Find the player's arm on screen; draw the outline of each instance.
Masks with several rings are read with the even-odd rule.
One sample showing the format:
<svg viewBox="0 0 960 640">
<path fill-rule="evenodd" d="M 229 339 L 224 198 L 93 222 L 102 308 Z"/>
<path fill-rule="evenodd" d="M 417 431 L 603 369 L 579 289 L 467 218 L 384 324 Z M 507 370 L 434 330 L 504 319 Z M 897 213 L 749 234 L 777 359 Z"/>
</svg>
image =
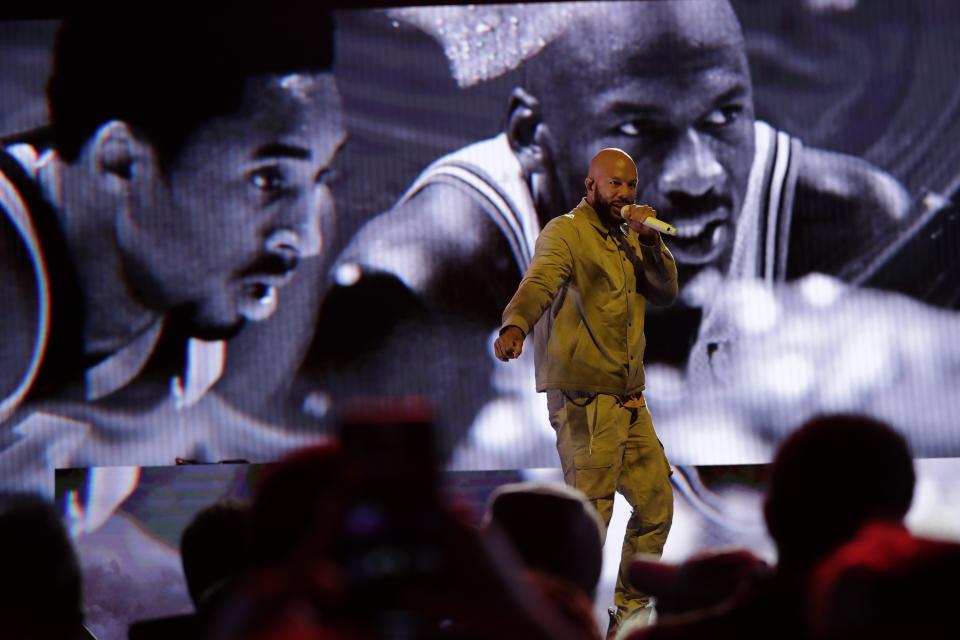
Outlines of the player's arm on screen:
<svg viewBox="0 0 960 640">
<path fill-rule="evenodd" d="M 487 318 L 500 311 L 512 292 L 519 275 L 511 257 L 509 246 L 494 222 L 477 201 L 463 190 L 447 184 L 431 184 L 404 203 L 373 218 L 357 233 L 337 260 L 332 273 L 355 274 L 359 277 L 375 274 L 388 274 L 398 279 L 415 294 L 430 305 L 471 315 L 475 312 Z"/>
<path fill-rule="evenodd" d="M 803 147 L 799 155 L 798 171 L 790 234 L 788 277 L 798 277 L 813 271 L 835 274 L 851 260 L 892 239 L 903 222 L 910 207 L 910 195 L 897 179 L 860 158 L 815 148 Z"/>
</svg>

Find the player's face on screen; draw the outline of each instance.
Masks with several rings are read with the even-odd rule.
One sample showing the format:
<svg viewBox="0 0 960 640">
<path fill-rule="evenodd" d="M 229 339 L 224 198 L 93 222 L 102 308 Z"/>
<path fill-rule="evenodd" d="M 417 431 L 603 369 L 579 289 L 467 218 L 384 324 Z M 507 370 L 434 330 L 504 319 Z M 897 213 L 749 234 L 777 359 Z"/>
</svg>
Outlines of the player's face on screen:
<svg viewBox="0 0 960 640">
<path fill-rule="evenodd" d="M 333 216 L 332 194 L 326 183 L 332 162 L 345 137 L 340 98 L 331 74 L 289 74 L 249 79 L 240 111 L 209 121 L 193 134 L 164 177 L 158 177 L 147 205 L 135 211 L 135 229 L 122 249 L 136 273 L 147 274 L 151 295 L 169 306 L 188 308 L 197 334 L 228 334 L 246 320 L 262 320 L 271 315 L 278 304 L 279 289 L 291 279 L 300 259 L 318 254 L 322 246 L 321 225 Z"/>
<path fill-rule="evenodd" d="M 564 93 L 563 109 L 555 109 L 550 129 L 559 147 L 554 157 L 572 159 L 574 167 L 584 166 L 601 147 L 618 147 L 636 160 L 639 182 L 637 201 L 652 205 L 660 216 L 678 228 L 678 236 L 669 242 L 679 264 L 696 268 L 709 265 L 726 266 L 753 159 L 754 141 L 752 89 L 745 53 L 736 18 L 724 3 L 639 3 L 627 29 L 608 17 L 604 27 L 592 28 L 609 41 L 593 58 L 592 68 L 575 91 Z M 577 178 L 561 167 L 559 173 L 570 189 L 577 188 Z M 590 35 L 586 42 L 600 42 L 601 35 Z M 649 31 L 637 26 L 650 24 Z"/>
<path fill-rule="evenodd" d="M 711 265 L 725 269 L 733 242 L 735 227 L 745 193 L 754 151 L 754 121 L 749 78 L 741 51 L 727 49 L 714 52 L 709 65 L 674 74 L 632 82 L 604 97 L 606 105 L 631 104 L 630 109 L 612 127 L 614 134 L 637 161 L 641 187 L 639 200 L 652 206 L 678 229 L 678 236 L 670 239 L 670 246 L 679 264 L 697 267 Z"/>
</svg>

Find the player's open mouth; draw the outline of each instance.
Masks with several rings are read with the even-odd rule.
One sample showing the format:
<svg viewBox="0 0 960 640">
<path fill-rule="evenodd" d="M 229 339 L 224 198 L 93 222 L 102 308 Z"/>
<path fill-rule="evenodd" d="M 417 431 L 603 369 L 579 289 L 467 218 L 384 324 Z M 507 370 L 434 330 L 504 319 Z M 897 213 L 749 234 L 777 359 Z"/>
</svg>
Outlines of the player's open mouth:
<svg viewBox="0 0 960 640">
<path fill-rule="evenodd" d="M 239 314 L 246 319 L 252 321 L 261 321 L 270 317 L 275 311 L 278 305 L 279 297 L 279 288 L 288 282 L 293 272 L 289 273 L 281 276 L 254 276 L 244 279 L 241 285 L 241 292 L 238 307 Z"/>
<path fill-rule="evenodd" d="M 715 261 L 733 239 L 733 228 L 725 211 L 715 211 L 708 214 L 692 219 L 683 220 L 675 218 L 672 222 L 677 228 L 677 235 L 667 240 L 669 246 L 678 262 L 690 264 L 705 264 Z"/>
</svg>

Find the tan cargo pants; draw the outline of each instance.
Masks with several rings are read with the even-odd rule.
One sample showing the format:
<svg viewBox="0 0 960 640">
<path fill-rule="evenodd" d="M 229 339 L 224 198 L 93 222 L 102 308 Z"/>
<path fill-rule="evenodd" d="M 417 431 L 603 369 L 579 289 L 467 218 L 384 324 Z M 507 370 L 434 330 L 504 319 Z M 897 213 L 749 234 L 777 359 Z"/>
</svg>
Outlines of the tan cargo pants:
<svg viewBox="0 0 960 640">
<path fill-rule="evenodd" d="M 557 446 L 566 483 L 584 493 L 598 511 L 605 525 L 609 526 L 613 510 L 615 492 L 619 490 L 633 509 L 623 540 L 620 568 L 615 591 L 615 602 L 620 620 L 624 620 L 632 611 L 649 604 L 649 596 L 633 589 L 627 579 L 630 561 L 638 553 L 661 555 L 672 522 L 673 510 L 673 494 L 669 478 L 671 471 L 661 443 L 655 433 L 651 415 L 642 396 L 626 399 L 611 395 L 554 390 L 546 392 L 550 421 L 557 434 Z"/>
</svg>

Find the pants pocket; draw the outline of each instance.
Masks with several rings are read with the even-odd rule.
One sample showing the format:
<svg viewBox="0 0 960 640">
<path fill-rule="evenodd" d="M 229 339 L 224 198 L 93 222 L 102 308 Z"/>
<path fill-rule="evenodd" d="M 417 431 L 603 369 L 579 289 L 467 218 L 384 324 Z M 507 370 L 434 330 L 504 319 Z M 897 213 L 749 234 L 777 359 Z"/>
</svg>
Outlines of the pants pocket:
<svg viewBox="0 0 960 640">
<path fill-rule="evenodd" d="M 611 452 L 581 452 L 574 455 L 573 475 L 574 474 L 573 482 L 567 482 L 583 493 L 590 499 L 599 499 L 608 497 L 614 494 L 616 489 L 617 473 L 615 466 L 615 455 Z"/>
</svg>

